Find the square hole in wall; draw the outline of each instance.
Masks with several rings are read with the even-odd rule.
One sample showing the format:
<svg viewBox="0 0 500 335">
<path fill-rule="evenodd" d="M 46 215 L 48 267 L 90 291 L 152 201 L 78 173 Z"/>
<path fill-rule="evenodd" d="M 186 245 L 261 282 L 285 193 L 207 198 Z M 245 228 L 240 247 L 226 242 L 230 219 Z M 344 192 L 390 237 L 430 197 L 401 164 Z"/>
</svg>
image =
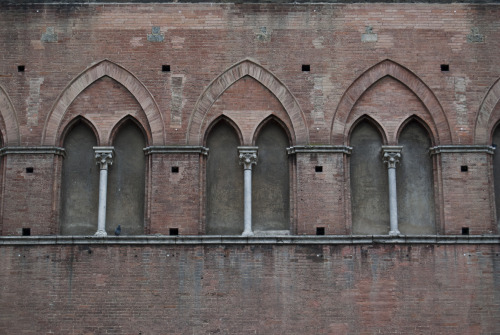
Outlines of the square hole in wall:
<svg viewBox="0 0 500 335">
<path fill-rule="evenodd" d="M 307 72 L 311 71 L 310 70 L 310 65 L 308 64 L 303 64 L 302 67 L 302 71 Z"/>
<path fill-rule="evenodd" d="M 469 235 L 469 227 L 462 227 L 462 235 Z"/>
<path fill-rule="evenodd" d="M 162 72 L 170 72 L 170 65 L 162 65 Z"/>
<path fill-rule="evenodd" d="M 325 227 L 316 227 L 316 235 L 325 235 Z"/>
<path fill-rule="evenodd" d="M 34 172 L 34 168 L 32 167 L 27 167 L 26 169 L 26 173 L 33 173 Z"/>
<path fill-rule="evenodd" d="M 24 72 L 25 70 L 25 65 L 19 65 L 17 66 L 18 72 Z"/>
<path fill-rule="evenodd" d="M 442 64 L 440 65 L 441 71 L 446 72 L 450 71 L 449 70 L 449 64 Z"/>
<path fill-rule="evenodd" d="M 170 228 L 169 231 L 169 235 L 170 235 L 174 236 L 179 235 L 179 229 L 177 228 Z"/>
<path fill-rule="evenodd" d="M 466 165 L 462 165 L 461 168 L 461 172 L 468 172 L 468 166 Z"/>
<path fill-rule="evenodd" d="M 171 168 L 171 172 L 174 173 L 179 173 L 179 167 L 175 166 L 172 166 Z"/>
<path fill-rule="evenodd" d="M 323 172 L 323 166 L 315 166 L 315 172 Z"/>
<path fill-rule="evenodd" d="M 22 228 L 22 236 L 30 236 L 31 234 L 31 229 L 29 228 Z"/>
</svg>

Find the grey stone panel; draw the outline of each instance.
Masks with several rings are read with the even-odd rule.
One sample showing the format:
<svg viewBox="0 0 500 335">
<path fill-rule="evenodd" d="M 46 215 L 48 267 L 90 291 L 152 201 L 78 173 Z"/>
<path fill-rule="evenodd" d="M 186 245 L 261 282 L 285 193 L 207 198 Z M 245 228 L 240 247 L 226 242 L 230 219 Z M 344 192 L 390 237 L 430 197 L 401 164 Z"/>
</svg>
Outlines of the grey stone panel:
<svg viewBox="0 0 500 335">
<path fill-rule="evenodd" d="M 61 229 L 60 231 L 62 235 L 93 235 L 97 228 L 98 201 L 99 185 L 99 169 L 95 162 L 93 146 L 97 145 L 97 141 L 92 131 L 84 123 L 79 123 L 70 132 L 67 136 L 64 142 L 64 147 L 66 151 L 66 157 L 63 163 L 62 177 L 61 206 Z"/>
<path fill-rule="evenodd" d="M 207 187 L 206 192 L 207 205 L 206 206 L 206 234 L 222 235 L 241 234 L 244 228 L 243 211 L 243 197 L 244 193 L 243 184 L 243 168 L 239 164 L 239 158 L 237 148 L 240 145 L 238 137 L 233 128 L 225 122 L 221 121 L 211 130 L 207 142 L 209 153 L 207 161 L 206 176 Z"/>
<path fill-rule="evenodd" d="M 110 235 L 114 234 L 115 228 L 120 224 L 123 235 L 135 235 L 144 233 L 144 213 L 145 191 L 145 156 L 143 150 L 146 145 L 143 134 L 134 123 L 128 122 L 120 129 L 115 138 L 113 145 L 115 153 L 113 163 L 109 168 L 108 181 L 106 231 Z"/>
<path fill-rule="evenodd" d="M 286 148 L 290 145 L 286 134 L 280 125 L 271 120 L 261 131 L 256 142 L 259 157 L 258 162 L 253 168 L 252 203 L 252 225 L 254 231 L 279 230 L 290 230 L 290 225 L 289 174 L 289 164 Z"/>
<path fill-rule="evenodd" d="M 387 168 L 383 162 L 380 153 L 381 147 L 383 143 L 380 134 L 369 122 L 365 121 L 358 124 L 352 133 L 350 144 L 353 149 L 350 160 L 351 201 L 352 213 L 352 230 L 353 234 L 388 234 L 390 225 L 389 220 L 388 185 L 388 177 Z"/>
<path fill-rule="evenodd" d="M 427 132 L 418 122 L 414 121 L 408 124 L 402 132 L 398 143 L 403 146 L 403 155 L 397 170 L 398 219 L 399 223 L 399 229 L 402 234 L 436 234 L 436 228 L 434 202 L 433 179 L 432 161 L 428 152 L 431 142 Z"/>
</svg>

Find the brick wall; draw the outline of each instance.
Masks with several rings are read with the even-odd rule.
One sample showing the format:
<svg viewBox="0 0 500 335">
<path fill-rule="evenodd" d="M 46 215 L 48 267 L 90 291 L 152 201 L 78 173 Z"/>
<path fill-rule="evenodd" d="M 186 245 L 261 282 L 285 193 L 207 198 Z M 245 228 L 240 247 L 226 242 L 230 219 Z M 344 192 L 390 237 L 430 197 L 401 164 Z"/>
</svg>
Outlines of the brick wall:
<svg viewBox="0 0 500 335">
<path fill-rule="evenodd" d="M 5 53 L 0 66 L 0 132 L 4 146 L 61 146 L 66 126 L 76 117 L 85 117 L 93 123 L 103 145 L 108 144 L 117 123 L 126 115 L 134 117 L 143 128 L 150 146 L 203 145 L 211 122 L 223 114 L 231 118 L 241 130 L 244 144 L 251 144 L 257 124 L 271 114 L 286 127 L 293 145 L 348 145 L 352 128 L 360 117 L 367 116 L 374 120 L 385 133 L 384 144 L 396 144 L 399 131 L 409 117 L 416 116 L 424 123 L 434 145 L 487 145 L 499 118 L 500 74 L 498 17 L 500 9 L 496 4 L 373 4 L 193 3 L 141 3 L 132 4 L 47 4 L 20 5 L 1 3 L 0 42 Z M 434 171 L 436 213 L 439 233 L 456 234 L 466 225 L 474 235 L 497 233 L 492 182 L 492 159 L 484 152 L 436 157 Z M 316 226 L 325 226 L 327 233 L 342 234 L 351 232 L 347 156 L 324 154 L 320 157 L 307 154 L 296 158 L 291 165 L 291 226 L 299 233 L 314 233 Z M 163 232 L 175 222 L 181 233 L 197 234 L 204 232 L 204 159 L 193 153 L 180 157 L 156 155 L 149 160 L 145 220 L 146 232 Z M 16 235 L 24 225 L 33 227 L 33 234 L 58 234 L 60 171 L 53 156 L 35 158 L 7 153 L 4 162 L 5 173 L 2 190 L 2 235 Z M 178 161 L 182 183 L 170 178 L 162 166 L 171 159 Z M 36 181 L 20 182 L 19 171 L 31 163 L 36 171 L 48 171 L 36 176 Z M 453 172 L 458 163 L 477 160 L 467 176 Z M 323 163 L 325 170 L 321 182 L 310 168 Z M 449 65 L 447 72 L 442 70 L 441 65 Z"/>
<path fill-rule="evenodd" d="M 2 246 L 0 250 L 0 293 L 0 332 L 21 334 L 239 334 L 371 334 L 375 333 L 418 334 L 493 334 L 499 330 L 500 295 L 498 290 L 500 262 L 498 245 L 293 245 L 105 245 L 87 244 L 83 245 L 62 245 Z"/>
</svg>

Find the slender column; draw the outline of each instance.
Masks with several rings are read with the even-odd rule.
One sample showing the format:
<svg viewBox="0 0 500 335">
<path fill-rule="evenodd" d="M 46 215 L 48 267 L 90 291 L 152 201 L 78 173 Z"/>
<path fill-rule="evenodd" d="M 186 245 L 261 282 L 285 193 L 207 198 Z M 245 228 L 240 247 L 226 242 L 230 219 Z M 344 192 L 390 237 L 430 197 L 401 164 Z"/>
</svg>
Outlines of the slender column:
<svg viewBox="0 0 500 335">
<path fill-rule="evenodd" d="M 106 215 L 107 182 L 108 172 L 108 166 L 112 165 L 114 152 L 113 147 L 94 147 L 96 163 L 100 169 L 99 192 L 98 222 L 98 229 L 94 236 L 107 236 L 105 227 Z"/>
<path fill-rule="evenodd" d="M 396 175 L 396 166 L 400 159 L 403 146 L 382 146 L 383 161 L 387 164 L 388 170 L 389 194 L 390 223 L 390 230 L 389 235 L 400 235 L 398 228 L 397 200 Z"/>
<path fill-rule="evenodd" d="M 257 147 L 238 147 L 240 163 L 244 168 L 244 230 L 242 236 L 253 236 L 252 225 L 252 189 L 251 191 L 252 183 L 252 165 L 257 163 Z"/>
</svg>

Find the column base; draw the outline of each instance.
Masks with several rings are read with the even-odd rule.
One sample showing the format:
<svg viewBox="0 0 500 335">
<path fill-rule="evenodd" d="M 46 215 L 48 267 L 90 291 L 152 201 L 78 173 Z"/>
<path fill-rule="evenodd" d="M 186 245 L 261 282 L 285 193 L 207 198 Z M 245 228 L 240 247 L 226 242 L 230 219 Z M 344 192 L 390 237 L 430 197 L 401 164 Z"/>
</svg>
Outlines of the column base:
<svg viewBox="0 0 500 335">
<path fill-rule="evenodd" d="M 389 233 L 390 236 L 398 236 L 402 234 L 398 231 L 400 230 L 391 230 Z"/>
<path fill-rule="evenodd" d="M 98 230 L 94 235 L 96 237 L 106 237 L 107 235 L 106 231 L 102 230 Z"/>
<path fill-rule="evenodd" d="M 244 231 L 242 234 L 243 237 L 247 237 L 254 236 L 254 233 L 251 231 Z"/>
</svg>

